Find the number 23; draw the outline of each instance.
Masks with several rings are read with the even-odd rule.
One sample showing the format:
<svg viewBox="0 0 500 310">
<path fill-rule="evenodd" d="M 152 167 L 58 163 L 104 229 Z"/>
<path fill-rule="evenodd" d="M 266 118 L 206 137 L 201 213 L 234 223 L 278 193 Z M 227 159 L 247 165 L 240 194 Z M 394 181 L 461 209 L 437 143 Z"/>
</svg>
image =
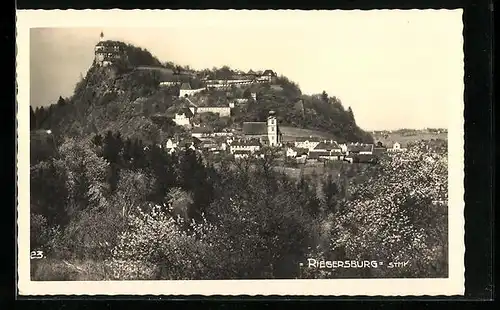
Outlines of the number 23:
<svg viewBox="0 0 500 310">
<path fill-rule="evenodd" d="M 32 251 L 30 255 L 30 258 L 33 259 L 40 259 L 44 257 L 43 255 L 43 251 Z"/>
</svg>

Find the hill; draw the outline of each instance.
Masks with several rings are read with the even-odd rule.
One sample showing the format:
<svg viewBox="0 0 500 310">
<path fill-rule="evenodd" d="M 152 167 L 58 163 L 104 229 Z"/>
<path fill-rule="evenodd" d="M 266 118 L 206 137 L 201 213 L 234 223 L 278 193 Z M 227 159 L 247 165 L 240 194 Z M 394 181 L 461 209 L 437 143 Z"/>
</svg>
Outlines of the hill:
<svg viewBox="0 0 500 310">
<path fill-rule="evenodd" d="M 283 139 L 286 143 L 286 141 L 290 141 L 298 137 L 307 137 L 312 136 L 327 139 L 331 139 L 335 138 L 333 134 L 331 133 L 315 130 L 301 128 L 286 126 L 281 126 L 280 129 L 283 135 Z"/>
<path fill-rule="evenodd" d="M 141 139 L 145 142 L 162 142 L 171 134 L 185 134 L 185 130 L 177 126 L 166 117 L 158 117 L 177 110 L 186 104 L 185 100 L 174 98 L 178 91 L 175 87 L 165 88 L 159 85 L 161 81 L 174 79 L 191 83 L 193 88 L 201 83 L 200 76 L 228 76 L 237 74 L 229 68 L 183 72 L 181 67 L 166 67 L 146 50 L 120 42 L 128 55 L 127 64 L 119 63 L 115 66 L 103 67 L 93 65 L 82 80 L 77 83 L 73 96 L 59 101 L 47 108 L 42 108 L 32 111 L 32 129 L 50 129 L 58 136 L 84 136 L 110 131 L 118 131 L 125 137 Z M 297 84 L 280 75 L 273 83 L 256 84 L 241 88 L 233 87 L 224 91 L 207 90 L 191 99 L 203 105 L 227 106 L 230 101 L 237 98 L 251 98 L 251 92 L 257 93 L 257 100 L 236 106 L 233 110 L 230 119 L 223 122 L 229 126 L 238 127 L 245 121 L 264 121 L 270 110 L 275 110 L 286 136 L 292 137 L 313 135 L 347 141 L 373 142 L 373 138 L 357 126 L 351 108 L 345 109 L 337 98 L 328 96 L 325 92 L 317 95 L 303 95 Z"/>
<path fill-rule="evenodd" d="M 430 132 L 423 130 L 413 130 L 415 131 L 407 132 L 402 131 L 384 132 L 377 133 L 373 134 L 375 142 L 381 142 L 383 145 L 390 146 L 396 142 L 400 143 L 402 147 L 406 147 L 406 145 L 410 142 L 425 140 L 447 140 L 447 132 Z"/>
</svg>

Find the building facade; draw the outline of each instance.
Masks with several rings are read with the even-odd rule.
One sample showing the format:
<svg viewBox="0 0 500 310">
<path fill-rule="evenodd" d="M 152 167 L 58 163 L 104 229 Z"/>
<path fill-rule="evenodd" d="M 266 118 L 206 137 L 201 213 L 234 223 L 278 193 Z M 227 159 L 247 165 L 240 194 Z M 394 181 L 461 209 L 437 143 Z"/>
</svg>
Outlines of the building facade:
<svg viewBox="0 0 500 310">
<path fill-rule="evenodd" d="M 126 54 L 124 50 L 122 45 L 119 44 L 119 42 L 112 41 L 108 41 L 104 39 L 104 35 L 101 31 L 100 39 L 99 43 L 96 44 L 95 49 L 95 64 L 99 66 L 103 66 L 104 67 L 115 63 L 121 60 L 126 60 Z"/>
<path fill-rule="evenodd" d="M 219 114 L 219 116 L 224 117 L 230 116 L 231 114 L 231 108 L 229 107 L 198 107 L 195 112 L 200 114 L 203 113 L 212 113 Z"/>
<path fill-rule="evenodd" d="M 204 90 L 206 89 L 204 88 L 192 89 L 189 83 L 183 83 L 180 88 L 179 93 L 179 97 L 186 97 L 191 96 Z"/>
</svg>

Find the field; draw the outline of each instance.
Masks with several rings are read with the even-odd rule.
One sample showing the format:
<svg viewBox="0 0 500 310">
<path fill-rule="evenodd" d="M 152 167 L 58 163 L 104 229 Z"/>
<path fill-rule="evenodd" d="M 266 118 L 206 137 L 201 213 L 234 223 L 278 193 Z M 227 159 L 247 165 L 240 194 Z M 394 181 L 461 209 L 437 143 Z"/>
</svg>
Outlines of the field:
<svg viewBox="0 0 500 310">
<path fill-rule="evenodd" d="M 387 146 L 391 146 L 395 142 L 399 142 L 402 147 L 406 147 L 406 145 L 410 142 L 425 140 L 438 139 L 447 140 L 447 133 L 430 133 L 422 131 L 412 135 L 397 133 L 389 133 L 385 135 L 378 134 L 374 136 L 373 134 L 375 142 L 381 142 Z"/>
<path fill-rule="evenodd" d="M 283 141 L 287 142 L 293 140 L 294 138 L 301 137 L 308 137 L 310 136 L 317 137 L 325 139 L 335 139 L 334 135 L 330 133 L 315 130 L 299 128 L 294 127 L 282 126 L 280 129 L 283 135 Z"/>
</svg>

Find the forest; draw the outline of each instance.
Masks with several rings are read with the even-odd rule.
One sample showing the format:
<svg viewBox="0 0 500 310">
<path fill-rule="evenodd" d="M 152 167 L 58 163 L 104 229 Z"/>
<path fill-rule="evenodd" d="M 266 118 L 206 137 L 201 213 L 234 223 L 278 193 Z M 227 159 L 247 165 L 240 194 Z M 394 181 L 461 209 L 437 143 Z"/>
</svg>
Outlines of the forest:
<svg viewBox="0 0 500 310">
<path fill-rule="evenodd" d="M 447 277 L 447 160 L 446 141 L 415 142 L 405 154 L 387 155 L 376 165 L 351 164 L 342 179 L 331 174 L 302 177 L 297 181 L 274 169 L 273 151 L 269 149 L 264 159 L 236 161 L 227 159 L 216 165 L 205 160 L 196 152 L 189 149 L 170 155 L 157 146 L 122 138 L 119 133 L 109 133 L 84 140 L 68 139 L 61 144 L 53 157 L 39 161 L 31 167 L 31 250 L 44 252 L 45 260 L 32 260 L 32 279 L 37 280 L 181 279 L 263 279 L 370 277 Z M 410 260 L 410 267 L 402 269 L 306 269 L 299 266 L 309 258 L 336 260 Z"/>
</svg>

